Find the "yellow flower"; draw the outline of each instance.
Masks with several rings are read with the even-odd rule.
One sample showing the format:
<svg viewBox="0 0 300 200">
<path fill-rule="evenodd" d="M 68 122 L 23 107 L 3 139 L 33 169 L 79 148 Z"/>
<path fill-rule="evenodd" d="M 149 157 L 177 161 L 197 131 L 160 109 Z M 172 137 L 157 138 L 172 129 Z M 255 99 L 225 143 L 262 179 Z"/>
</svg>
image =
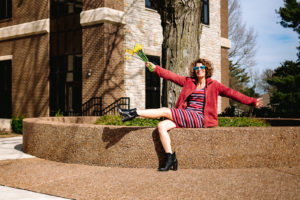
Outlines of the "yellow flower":
<svg viewBox="0 0 300 200">
<path fill-rule="evenodd" d="M 141 45 L 137 43 L 134 48 L 133 51 L 135 53 L 136 53 L 141 50 L 142 50 L 143 45 Z"/>
<path fill-rule="evenodd" d="M 129 56 L 125 56 L 125 58 L 127 61 L 131 58 Z"/>
<path fill-rule="evenodd" d="M 132 55 L 133 57 L 134 53 L 132 50 L 128 50 L 128 54 Z"/>
</svg>

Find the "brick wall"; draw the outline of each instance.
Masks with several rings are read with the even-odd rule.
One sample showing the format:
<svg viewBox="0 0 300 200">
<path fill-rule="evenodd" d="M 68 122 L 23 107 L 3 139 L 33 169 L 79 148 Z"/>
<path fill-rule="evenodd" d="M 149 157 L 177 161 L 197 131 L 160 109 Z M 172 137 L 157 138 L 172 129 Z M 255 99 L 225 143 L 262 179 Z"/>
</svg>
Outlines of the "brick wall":
<svg viewBox="0 0 300 200">
<path fill-rule="evenodd" d="M 124 89 L 124 45 L 123 47 L 124 39 L 124 29 L 122 25 L 114 24 L 109 22 L 105 22 L 97 25 L 83 27 L 82 32 L 82 101 L 83 103 L 94 97 L 102 97 L 104 107 L 112 103 L 119 98 L 125 96 Z M 124 10 L 124 5 L 123 1 L 100 0 L 92 0 L 90 1 L 83 1 L 83 10 L 88 10 L 102 7 L 106 7 L 118 10 Z M 92 76 L 88 77 L 87 73 L 89 69 L 92 69 Z"/>
<path fill-rule="evenodd" d="M 221 64 L 222 68 L 221 71 L 222 77 L 221 81 L 225 86 L 229 87 L 229 70 L 228 53 L 228 49 L 226 48 L 221 48 Z M 224 111 L 229 105 L 229 98 L 223 97 L 221 99 L 221 111 Z"/>
<path fill-rule="evenodd" d="M 221 47 L 221 83 L 222 83 L 227 86 L 229 86 L 229 71 L 228 52 L 228 48 Z M 221 10 L 220 8 L 221 14 L 221 37 L 228 38 L 228 1 L 221 0 Z M 224 97 L 222 97 L 221 100 L 221 111 L 224 111 L 226 107 L 230 106 L 229 105 L 229 99 Z"/>
<path fill-rule="evenodd" d="M 115 24 L 103 23 L 103 24 L 87 27 L 83 29 L 82 48 L 83 57 L 82 60 L 82 101 L 83 103 L 95 96 L 102 96 L 104 106 L 108 105 L 117 99 L 124 96 L 124 69 L 123 30 L 121 26 Z M 88 69 L 92 69 L 92 76 L 88 77 L 87 75 Z"/>
<path fill-rule="evenodd" d="M 221 44 L 220 42 L 221 32 L 220 28 L 221 28 L 220 4 L 220 0 L 211 0 L 210 2 L 209 0 L 210 24 L 208 25 L 203 25 L 202 30 L 202 34 L 200 40 L 200 57 L 203 58 L 210 60 L 213 63 L 214 71 L 212 78 L 220 82 L 221 82 L 221 47 L 220 49 Z M 221 110 L 221 99 L 219 98 L 218 108 L 218 112 L 222 111 Z"/>
<path fill-rule="evenodd" d="M 15 115 L 22 114 L 26 117 L 49 116 L 49 85 L 48 81 L 49 77 L 49 34 L 39 34 L 41 35 L 30 36 L 7 40 L 0 41 L 0 56 L 12 55 L 12 114 Z M 49 0 L 39 1 L 41 0 L 33 0 L 29 1 L 12 1 L 12 19 L 0 20 L 0 28 L 34 21 L 49 18 Z"/>
<path fill-rule="evenodd" d="M 122 0 L 115 0 L 117 1 L 111 0 L 83 0 L 83 11 L 93 9 L 102 7 L 106 7 L 118 10 L 124 10 L 124 1 Z"/>
<path fill-rule="evenodd" d="M 221 37 L 228 38 L 228 0 L 221 0 L 221 6 L 220 10 L 221 14 Z"/>
<path fill-rule="evenodd" d="M 0 56 L 5 55 L 12 55 L 12 114 L 15 115 L 22 114 L 26 117 L 49 116 L 49 85 L 48 81 L 49 75 L 49 36 L 45 34 L 36 36 L 0 42 Z"/>
<path fill-rule="evenodd" d="M 12 19 L 8 19 L 2 20 L 0 22 L 0 27 L 10 26 L 23 23 L 49 18 L 50 14 L 49 9 L 50 11 L 50 0 L 32 0 L 28 1 L 14 0 L 12 2 Z"/>
<path fill-rule="evenodd" d="M 102 7 L 104 7 L 104 0 L 83 0 L 83 11 L 97 8 Z"/>
<path fill-rule="evenodd" d="M 132 49 L 136 43 L 144 44 L 144 50 L 147 55 L 157 56 L 161 56 L 161 45 L 163 40 L 161 23 L 160 16 L 156 11 L 151 9 L 145 8 L 145 0 L 125 0 L 125 17 L 126 21 L 125 32 L 125 49 Z M 130 97 L 131 107 L 136 107 L 140 109 L 145 109 L 145 67 L 143 62 L 137 59 L 132 58 L 125 62 L 124 77 L 125 75 L 125 92 L 126 96 Z"/>
</svg>

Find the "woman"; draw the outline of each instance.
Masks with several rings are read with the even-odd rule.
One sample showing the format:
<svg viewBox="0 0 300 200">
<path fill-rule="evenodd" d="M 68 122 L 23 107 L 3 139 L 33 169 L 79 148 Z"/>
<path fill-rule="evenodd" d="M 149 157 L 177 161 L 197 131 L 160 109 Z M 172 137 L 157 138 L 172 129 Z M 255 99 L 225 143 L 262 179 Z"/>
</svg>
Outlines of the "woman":
<svg viewBox="0 0 300 200">
<path fill-rule="evenodd" d="M 248 105 L 253 105 L 259 108 L 263 106 L 262 98 L 254 99 L 256 98 L 249 97 L 239 92 L 227 87 L 211 78 L 213 71 L 211 63 L 207 60 L 198 58 L 190 64 L 190 77 L 181 76 L 146 61 L 146 67 L 153 67 L 155 72 L 158 76 L 175 83 L 182 87 L 183 87 L 176 104 L 174 108 L 164 108 L 141 110 L 132 109 L 130 110 L 125 110 L 118 108 L 120 114 L 125 117 L 122 121 L 131 120 L 138 116 L 146 118 L 157 118 L 164 117 L 168 119 L 161 121 L 158 125 L 158 129 L 161 142 L 166 153 L 166 162 L 164 167 L 157 169 L 160 171 L 167 171 L 172 167 L 173 170 L 177 170 L 178 163 L 176 158 L 176 154 L 172 152 L 171 146 L 171 142 L 168 131 L 174 128 L 197 128 L 218 126 L 217 104 L 218 95 L 228 97 Z"/>
</svg>

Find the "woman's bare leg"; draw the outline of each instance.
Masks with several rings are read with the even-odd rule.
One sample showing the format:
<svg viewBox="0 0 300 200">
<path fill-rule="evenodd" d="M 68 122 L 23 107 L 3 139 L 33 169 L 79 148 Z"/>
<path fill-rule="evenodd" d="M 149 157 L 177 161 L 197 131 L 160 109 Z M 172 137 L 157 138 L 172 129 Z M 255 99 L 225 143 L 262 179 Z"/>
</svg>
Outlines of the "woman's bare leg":
<svg viewBox="0 0 300 200">
<path fill-rule="evenodd" d="M 168 108 L 160 108 L 156 109 L 151 109 L 141 110 L 137 110 L 137 114 L 142 117 L 147 118 L 158 118 L 163 117 L 167 118 L 171 120 L 173 120 L 172 118 L 172 114 L 170 109 Z"/>
<path fill-rule="evenodd" d="M 172 128 L 176 128 L 176 124 L 172 121 L 173 119 L 171 111 L 169 108 L 160 108 L 156 109 L 151 109 L 141 110 L 137 110 L 137 114 L 142 117 L 147 118 L 157 118 L 164 117 L 169 119 L 162 121 L 158 124 L 158 129 L 161 142 L 164 149 L 166 153 L 172 153 L 170 135 L 169 137 L 168 131 L 172 129 Z"/>
<path fill-rule="evenodd" d="M 161 121 L 158 125 L 158 129 L 160 138 L 160 140 L 164 149 L 166 153 L 172 153 L 171 144 L 170 135 L 169 137 L 168 130 L 171 130 L 172 128 L 176 128 L 176 124 L 173 121 L 169 120 L 163 120 L 165 121 Z"/>
</svg>

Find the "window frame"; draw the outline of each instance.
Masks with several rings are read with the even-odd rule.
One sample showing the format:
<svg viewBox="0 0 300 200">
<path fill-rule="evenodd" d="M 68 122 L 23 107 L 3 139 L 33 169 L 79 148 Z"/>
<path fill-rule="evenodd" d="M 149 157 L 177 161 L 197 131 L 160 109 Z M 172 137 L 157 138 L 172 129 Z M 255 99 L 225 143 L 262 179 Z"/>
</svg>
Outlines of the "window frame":
<svg viewBox="0 0 300 200">
<path fill-rule="evenodd" d="M 2 7 L 2 6 L 6 8 L 2 8 L 0 11 L 0 21 L 7 20 L 7 19 L 11 19 L 12 17 L 12 0 L 0 0 L 0 7 Z M 2 13 L 3 12 L 5 13 Z"/>
<path fill-rule="evenodd" d="M 150 1 L 151 0 L 145 0 L 145 8 L 152 9 L 152 10 L 156 10 Z"/>
<path fill-rule="evenodd" d="M 202 6 L 201 19 L 201 23 L 206 24 L 204 25 L 209 25 L 210 23 L 210 18 L 209 14 L 210 16 L 209 7 L 209 0 L 202 0 Z M 206 19 L 207 17 L 207 21 L 203 21 Z M 206 17 L 205 14 L 205 12 L 206 13 Z M 205 11 L 206 8 L 206 12 Z"/>
</svg>

